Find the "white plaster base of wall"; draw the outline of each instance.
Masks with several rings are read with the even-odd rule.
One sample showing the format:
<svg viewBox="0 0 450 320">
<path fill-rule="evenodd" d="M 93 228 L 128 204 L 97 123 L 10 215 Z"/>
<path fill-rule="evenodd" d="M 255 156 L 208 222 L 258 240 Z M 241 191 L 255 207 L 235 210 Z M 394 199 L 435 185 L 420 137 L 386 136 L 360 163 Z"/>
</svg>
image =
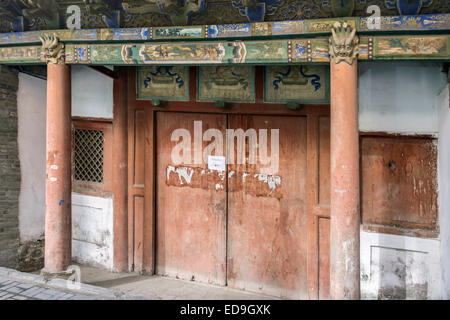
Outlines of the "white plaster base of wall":
<svg viewBox="0 0 450 320">
<path fill-rule="evenodd" d="M 72 254 L 73 260 L 79 263 L 105 267 L 111 271 L 113 267 L 113 202 L 112 198 L 106 198 L 89 196 L 75 193 L 72 193 Z"/>
<path fill-rule="evenodd" d="M 393 295 L 400 299 L 422 299 L 441 299 L 441 276 L 440 253 L 440 239 L 428 239 L 361 231 L 360 253 L 361 265 L 361 299 L 383 299 Z"/>
</svg>

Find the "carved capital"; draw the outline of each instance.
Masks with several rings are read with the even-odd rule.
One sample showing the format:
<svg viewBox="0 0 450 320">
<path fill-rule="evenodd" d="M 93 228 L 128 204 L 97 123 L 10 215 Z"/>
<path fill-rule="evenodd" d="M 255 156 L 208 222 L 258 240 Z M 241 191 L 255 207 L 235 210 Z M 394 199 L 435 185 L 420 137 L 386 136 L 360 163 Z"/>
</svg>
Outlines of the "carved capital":
<svg viewBox="0 0 450 320">
<path fill-rule="evenodd" d="M 42 43 L 42 54 L 46 63 L 59 64 L 65 64 L 65 48 L 64 44 L 60 42 L 58 37 L 54 34 L 52 35 L 44 35 L 43 37 L 39 37 Z"/>
<path fill-rule="evenodd" d="M 329 39 L 329 49 L 330 59 L 334 61 L 336 64 L 344 61 L 351 65 L 356 58 L 359 52 L 359 39 L 356 33 L 356 29 L 353 28 L 345 22 L 336 22 L 331 30 L 332 35 Z"/>
</svg>

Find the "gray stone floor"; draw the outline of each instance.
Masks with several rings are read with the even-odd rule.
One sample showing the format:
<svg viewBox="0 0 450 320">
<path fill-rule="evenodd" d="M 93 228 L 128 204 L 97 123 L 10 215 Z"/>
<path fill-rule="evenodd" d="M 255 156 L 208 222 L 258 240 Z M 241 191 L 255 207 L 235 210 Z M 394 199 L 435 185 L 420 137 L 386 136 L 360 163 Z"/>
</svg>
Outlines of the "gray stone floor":
<svg viewBox="0 0 450 320">
<path fill-rule="evenodd" d="M 61 277 L 47 278 L 35 273 L 35 274 L 21 272 L 11 269 L 0 267 L 0 300 L 149 300 L 144 296 L 129 294 L 110 288 L 105 288 L 80 282 L 77 287 L 73 282 L 70 287 L 67 280 Z"/>
<path fill-rule="evenodd" d="M 81 269 L 81 282 L 91 285 L 120 291 L 125 294 L 143 296 L 153 300 L 278 300 L 279 298 L 258 293 L 234 289 L 227 287 L 169 278 L 157 276 L 149 276 L 126 272 L 120 273 L 114 273 L 100 268 L 96 268 L 88 266 L 79 265 Z"/>
<path fill-rule="evenodd" d="M 80 289 L 70 291 L 67 286 L 67 281 L 61 278 L 45 279 L 37 272 L 33 274 L 20 272 L 10 269 L 0 268 L 0 300 L 180 300 L 275 300 L 279 298 L 258 293 L 224 287 L 156 276 L 148 276 L 125 272 L 121 273 L 115 273 L 104 269 L 87 266 L 79 265 L 81 278 Z"/>
<path fill-rule="evenodd" d="M 13 279 L 0 276 L 0 300 L 97 300 L 102 298 L 91 295 L 85 295 L 67 290 L 58 289 L 49 287 L 35 283 L 27 282 L 17 279 Z"/>
</svg>

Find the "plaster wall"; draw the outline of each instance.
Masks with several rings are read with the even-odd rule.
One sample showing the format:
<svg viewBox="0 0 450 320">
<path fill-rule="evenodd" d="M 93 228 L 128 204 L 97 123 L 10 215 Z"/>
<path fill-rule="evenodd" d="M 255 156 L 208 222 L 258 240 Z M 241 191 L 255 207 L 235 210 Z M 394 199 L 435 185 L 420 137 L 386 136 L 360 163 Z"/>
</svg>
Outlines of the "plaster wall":
<svg viewBox="0 0 450 320">
<path fill-rule="evenodd" d="M 18 108 L 19 130 L 18 134 L 19 148 L 19 157 L 21 164 L 21 190 L 19 198 L 19 219 L 20 241 L 23 242 L 36 240 L 44 235 L 45 213 L 46 148 L 46 81 L 23 73 L 19 73 Z"/>
<path fill-rule="evenodd" d="M 439 173 L 438 177 L 439 181 L 439 218 L 440 228 L 441 248 L 442 270 L 442 299 L 450 299 L 450 212 L 450 112 L 449 89 L 449 85 L 446 85 L 437 98 L 437 103 L 440 107 L 439 114 L 439 122 L 438 163 Z"/>
<path fill-rule="evenodd" d="M 442 64 L 434 62 L 360 62 L 359 67 L 358 91 L 359 97 L 359 127 L 361 131 L 389 132 L 407 134 L 435 134 L 439 131 L 438 124 L 438 112 L 439 108 L 436 104 L 436 97 L 445 83 L 445 74 L 441 72 Z"/>
<path fill-rule="evenodd" d="M 113 209 L 112 211 L 113 203 L 112 198 L 103 198 L 95 197 L 74 193 L 72 193 L 72 256 L 74 260 L 80 263 L 96 266 L 101 266 L 112 270 L 113 264 Z"/>
<path fill-rule="evenodd" d="M 85 66 L 72 66 L 72 115 L 76 116 L 92 118 L 100 118 L 113 119 L 113 79 L 109 78 L 102 74 Z"/>
<path fill-rule="evenodd" d="M 440 243 L 439 239 L 429 239 L 369 232 L 361 231 L 360 246 L 361 278 L 361 299 L 441 299 L 441 284 Z"/>
</svg>

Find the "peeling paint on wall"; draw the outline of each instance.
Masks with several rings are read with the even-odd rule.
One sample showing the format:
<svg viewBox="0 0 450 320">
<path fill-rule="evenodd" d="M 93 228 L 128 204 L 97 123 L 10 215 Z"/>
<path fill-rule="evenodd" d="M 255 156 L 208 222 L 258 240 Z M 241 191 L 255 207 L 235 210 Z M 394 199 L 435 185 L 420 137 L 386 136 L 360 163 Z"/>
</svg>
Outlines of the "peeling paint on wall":
<svg viewBox="0 0 450 320">
<path fill-rule="evenodd" d="M 439 248 L 440 250 L 440 241 L 436 239 L 427 239 L 395 235 L 364 232 L 361 233 L 361 299 L 441 299 L 441 270 Z"/>
<path fill-rule="evenodd" d="M 220 171 L 200 168 L 196 167 L 176 166 L 169 165 L 166 169 L 166 183 L 171 186 L 182 187 L 200 188 L 207 189 L 211 180 L 214 182 L 215 190 L 218 191 L 225 189 L 224 183 L 227 176 L 226 171 Z M 256 195 L 257 196 L 264 196 L 279 197 L 279 193 L 275 194 L 277 190 L 282 184 L 282 180 L 281 176 L 269 175 L 261 173 L 252 174 L 249 172 L 242 172 L 231 170 L 228 174 L 229 191 L 236 191 L 236 188 L 245 188 L 247 193 Z"/>
<path fill-rule="evenodd" d="M 194 173 L 194 169 L 187 167 L 178 167 L 168 166 L 167 169 L 167 180 L 170 180 L 170 174 L 173 172 L 177 174 L 178 174 L 179 181 L 182 186 L 183 184 L 183 179 L 188 184 L 192 183 L 191 182 L 192 176 Z"/>
<path fill-rule="evenodd" d="M 270 191 L 269 195 L 270 194 L 276 189 L 277 185 L 281 185 L 281 177 L 277 176 L 268 175 L 264 174 L 255 174 L 254 177 L 258 179 L 258 180 L 266 183 L 271 191 Z"/>
</svg>

